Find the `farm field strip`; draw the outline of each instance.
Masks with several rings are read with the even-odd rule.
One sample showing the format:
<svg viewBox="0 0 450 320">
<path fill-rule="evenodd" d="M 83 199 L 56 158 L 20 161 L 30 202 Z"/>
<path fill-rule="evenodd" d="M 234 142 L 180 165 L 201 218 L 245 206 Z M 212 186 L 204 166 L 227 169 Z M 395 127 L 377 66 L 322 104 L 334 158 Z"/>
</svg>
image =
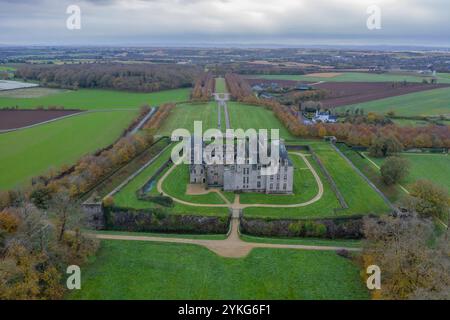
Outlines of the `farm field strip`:
<svg viewBox="0 0 450 320">
<path fill-rule="evenodd" d="M 4 107 L 35 108 L 41 106 L 47 107 L 50 106 L 63 106 L 66 108 L 73 108 L 86 110 L 101 109 L 130 108 L 138 108 L 143 105 L 147 104 L 151 106 L 157 106 L 163 103 L 189 101 L 190 88 L 178 89 L 162 91 L 151 93 L 135 93 L 118 91 L 95 89 L 81 89 L 74 91 L 66 91 L 33 98 L 13 98 L 0 96 L 0 108 Z"/>
<path fill-rule="evenodd" d="M 0 189 L 9 189 L 25 184 L 31 177 L 48 172 L 51 168 L 58 169 L 63 165 L 71 165 L 82 156 L 93 152 L 114 142 L 137 115 L 138 111 L 117 111 L 115 112 L 108 112 L 84 114 L 24 130 L 6 133 L 0 135 L 0 179 Z"/>
<path fill-rule="evenodd" d="M 33 126 L 40 125 L 51 122 L 61 120 L 78 114 L 82 111 L 76 110 L 0 110 L 0 133 L 15 130 L 29 128 Z"/>
<path fill-rule="evenodd" d="M 326 81 L 327 82 L 399 82 L 403 81 L 414 82 L 422 82 L 423 78 L 428 79 L 431 77 L 425 77 L 418 75 L 385 74 L 381 74 L 357 72 L 345 72 L 333 77 L 317 77 L 305 75 L 244 75 L 248 78 L 258 78 L 280 80 L 288 80 L 312 82 Z M 447 74 L 443 73 L 443 74 L 438 73 L 437 75 L 438 83 L 450 83 L 450 79 Z"/>
<path fill-rule="evenodd" d="M 378 100 L 357 104 L 337 108 L 338 111 L 344 112 L 349 109 L 361 109 L 366 112 L 388 113 L 386 112 L 394 111 L 396 116 L 434 116 L 445 115 L 450 118 L 450 87 L 419 92 Z"/>
</svg>

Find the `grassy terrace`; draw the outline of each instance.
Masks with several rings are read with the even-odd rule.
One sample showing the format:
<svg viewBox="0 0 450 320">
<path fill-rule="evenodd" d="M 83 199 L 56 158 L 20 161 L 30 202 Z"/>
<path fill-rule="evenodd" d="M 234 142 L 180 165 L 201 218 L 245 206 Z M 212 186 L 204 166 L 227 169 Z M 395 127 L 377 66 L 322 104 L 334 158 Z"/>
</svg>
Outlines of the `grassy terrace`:
<svg viewBox="0 0 450 320">
<path fill-rule="evenodd" d="M 290 134 L 280 121 L 274 116 L 273 112 L 263 107 L 257 106 L 246 105 L 241 103 L 235 102 L 228 102 L 228 109 L 230 116 L 231 127 L 234 129 L 240 128 L 245 130 L 252 128 L 257 130 L 260 129 L 279 129 L 280 136 L 287 139 L 292 137 Z"/>
<path fill-rule="evenodd" d="M 335 212 L 335 209 L 340 207 L 337 199 L 326 179 L 315 162 L 312 158 L 310 162 L 316 169 L 324 185 L 324 195 L 320 200 L 308 206 L 295 208 L 285 208 L 281 209 L 273 208 L 248 208 L 244 210 L 244 215 L 248 217 L 289 218 L 317 218 L 371 213 L 376 214 L 388 213 L 389 209 L 383 200 L 351 166 L 337 153 L 332 148 L 329 144 L 319 141 L 298 141 L 299 144 L 310 144 L 334 180 L 344 198 L 349 206 L 349 209 Z"/>
<path fill-rule="evenodd" d="M 128 184 L 118 193 L 114 197 L 115 205 L 122 207 L 141 209 L 153 208 L 159 206 L 156 204 L 151 202 L 139 200 L 136 195 L 136 191 L 142 187 L 155 173 L 160 168 L 162 164 L 170 158 L 171 148 L 169 147 L 168 149 L 140 174 Z M 163 189 L 173 195 L 182 198 L 187 201 L 193 200 L 197 203 L 215 203 L 208 199 L 205 200 L 205 196 L 207 198 L 216 196 L 216 194 L 197 196 L 189 196 L 185 195 L 186 186 L 189 178 L 185 177 L 181 180 L 174 172 L 168 177 L 168 179 L 163 185 Z M 195 214 L 216 216 L 217 215 L 224 216 L 230 214 L 227 208 L 194 207 L 175 203 L 175 207 L 169 210 L 175 214 Z M 155 184 L 149 192 L 154 195 L 158 194 L 156 186 Z M 218 198 L 215 198 L 218 203 L 223 203 L 222 199 Z M 158 178 L 159 178 L 163 175 L 161 174 Z"/>
<path fill-rule="evenodd" d="M 333 82 L 384 82 L 397 81 L 420 82 L 424 79 L 430 79 L 419 75 L 411 75 L 387 74 L 364 73 L 360 72 L 345 72 L 340 74 L 333 77 L 322 77 L 303 75 L 259 75 L 247 76 L 253 78 L 258 78 L 280 80 L 288 80 L 301 81 L 316 82 L 320 81 Z M 450 83 L 450 74 L 440 73 L 437 76 L 439 83 Z"/>
<path fill-rule="evenodd" d="M 191 245 L 116 241 L 103 241 L 98 255 L 84 268 L 82 289 L 69 295 L 68 299 L 368 299 L 369 295 L 361 282 L 358 268 L 348 260 L 338 256 L 333 252 L 257 249 L 252 251 L 245 259 L 230 259 L 219 257 L 205 248 Z"/>
<path fill-rule="evenodd" d="M 299 218 L 310 218 L 331 217 L 335 215 L 334 209 L 339 207 L 339 203 L 334 193 L 316 162 L 311 157 L 310 162 L 320 177 L 324 187 L 324 194 L 320 200 L 310 205 L 302 207 L 292 208 L 266 208 L 262 207 L 256 208 L 248 208 L 244 209 L 244 217 L 265 218 L 278 218 L 282 219 Z M 255 196 L 259 198 L 262 195 L 254 194 L 241 194 L 241 199 L 247 201 Z M 273 198 L 280 197 L 288 197 L 283 195 L 271 195 L 270 198 L 274 202 Z M 299 184 L 299 181 L 294 181 L 294 184 Z M 316 187 L 313 189 L 317 190 L 317 185 Z M 302 186 L 301 181 L 299 186 Z M 298 174 L 296 171 L 296 177 Z M 295 161 L 293 157 L 291 158 Z"/>
<path fill-rule="evenodd" d="M 207 103 L 181 104 L 176 106 L 169 116 L 164 122 L 162 128 L 158 132 L 158 134 L 170 136 L 175 129 L 182 128 L 186 129 L 193 133 L 194 127 L 194 121 L 203 121 L 203 130 L 206 130 L 210 128 L 217 128 L 218 124 L 217 104 L 214 102 Z"/>
<path fill-rule="evenodd" d="M 442 154 L 426 154 L 406 153 L 402 153 L 401 156 L 407 159 L 411 163 L 410 174 L 402 183 L 408 190 L 408 186 L 420 179 L 428 179 L 444 187 L 450 192 L 450 156 Z M 382 158 L 370 158 L 380 167 L 384 161 Z"/>
<path fill-rule="evenodd" d="M 18 106 L 21 108 L 34 108 L 40 106 L 63 106 L 67 108 L 87 109 L 135 108 L 138 108 L 144 104 L 148 104 L 153 106 L 168 102 L 176 102 L 189 100 L 190 88 L 169 90 L 151 93 L 135 93 L 120 91 L 93 89 L 80 89 L 76 91 L 62 90 L 56 91 L 50 91 L 45 88 L 40 88 L 45 90 L 45 93 L 36 96 L 32 98 L 27 97 L 27 92 L 24 90 L 22 96 L 10 97 L 11 96 L 2 97 L 0 94 L 0 107 L 13 107 Z"/>
<path fill-rule="evenodd" d="M 52 168 L 58 169 L 63 165 L 71 165 L 82 156 L 93 152 L 114 142 L 137 115 L 138 111 L 116 111 L 108 112 L 85 114 L 32 128 L 3 134 L 0 135 L 0 189 L 7 189 L 17 187 L 28 182 L 31 177 L 45 173 Z"/>
<path fill-rule="evenodd" d="M 381 178 L 379 170 L 369 161 L 358 153 L 352 150 L 344 144 L 338 144 L 339 149 L 351 160 L 353 164 L 361 170 L 376 186 L 381 191 L 387 196 L 390 201 L 394 203 L 401 199 L 405 194 L 403 190 L 396 185 L 392 186 L 386 186 L 383 182 Z"/>
<path fill-rule="evenodd" d="M 218 93 L 226 93 L 228 92 L 225 79 L 223 78 L 216 78 L 215 81 L 215 92 Z"/>
<path fill-rule="evenodd" d="M 357 108 L 365 110 L 367 112 L 371 111 L 381 113 L 386 113 L 393 110 L 397 116 L 432 116 L 445 115 L 450 116 L 450 88 L 440 88 L 442 89 L 437 89 L 419 92 L 393 97 L 342 107 L 337 108 L 337 110 L 342 111 L 353 108 Z"/>
</svg>

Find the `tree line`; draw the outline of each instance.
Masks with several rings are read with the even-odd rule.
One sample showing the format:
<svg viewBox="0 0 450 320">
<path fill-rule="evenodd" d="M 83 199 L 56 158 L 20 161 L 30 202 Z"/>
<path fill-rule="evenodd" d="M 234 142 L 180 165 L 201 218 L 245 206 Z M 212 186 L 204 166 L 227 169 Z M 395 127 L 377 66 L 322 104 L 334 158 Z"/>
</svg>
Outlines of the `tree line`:
<svg viewBox="0 0 450 320">
<path fill-rule="evenodd" d="M 70 89 L 87 88 L 96 88 L 122 90 L 138 92 L 153 92 L 168 89 L 172 89 L 186 87 L 191 87 L 195 80 L 201 72 L 200 68 L 193 66 L 170 64 L 113 64 L 115 63 L 102 64 L 98 64 L 48 65 L 26 65 L 19 68 L 16 72 L 16 77 L 26 80 L 30 80 L 39 81 L 41 85 L 46 86 Z"/>
<path fill-rule="evenodd" d="M 265 107 L 273 111 L 276 117 L 280 120 L 293 136 L 309 138 L 322 138 L 326 136 L 335 136 L 338 140 L 347 142 L 352 145 L 368 147 L 386 138 L 394 139 L 403 149 L 416 148 L 450 148 L 450 126 L 442 126 L 432 125 L 421 127 L 398 126 L 392 123 L 387 125 L 379 125 L 378 122 L 344 123 L 319 123 L 311 125 L 306 125 L 300 122 L 297 114 L 292 109 L 273 100 L 259 99 L 252 92 L 247 82 L 243 78 L 236 74 L 227 74 L 226 77 L 228 88 L 233 98 L 241 102 Z"/>
<path fill-rule="evenodd" d="M 192 100 L 197 101 L 208 101 L 213 93 L 214 93 L 215 85 L 215 78 L 212 72 L 205 72 L 196 80 L 191 96 Z"/>
</svg>

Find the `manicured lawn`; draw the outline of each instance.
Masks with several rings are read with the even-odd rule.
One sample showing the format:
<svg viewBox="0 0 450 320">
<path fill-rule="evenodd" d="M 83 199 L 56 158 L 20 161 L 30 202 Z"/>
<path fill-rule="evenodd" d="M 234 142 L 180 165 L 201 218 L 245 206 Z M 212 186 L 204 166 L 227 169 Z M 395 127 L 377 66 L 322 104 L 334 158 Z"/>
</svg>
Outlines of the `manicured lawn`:
<svg viewBox="0 0 450 320">
<path fill-rule="evenodd" d="M 217 103 L 211 102 L 212 103 L 192 104 L 185 104 L 177 105 L 171 112 L 168 118 L 164 122 L 162 128 L 158 132 L 158 134 L 170 136 L 175 129 L 182 128 L 189 130 L 193 135 L 194 127 L 194 121 L 202 121 L 203 125 L 203 131 L 212 128 L 217 128 L 218 124 Z"/>
<path fill-rule="evenodd" d="M 320 177 L 324 187 L 324 192 L 322 198 L 313 204 L 306 206 L 294 208 L 275 208 L 253 207 L 244 209 L 244 217 L 263 218 L 295 219 L 298 218 L 309 218 L 332 217 L 336 215 L 334 209 L 339 207 L 339 203 L 334 193 L 322 172 L 316 162 L 309 158 L 311 164 Z M 344 215 L 345 211 L 338 214 Z M 245 194 L 241 194 L 241 200 L 243 195 Z"/>
<path fill-rule="evenodd" d="M 168 149 L 140 174 L 128 184 L 118 193 L 114 197 L 114 202 L 116 206 L 141 209 L 153 208 L 157 206 L 155 203 L 139 200 L 136 195 L 136 191 L 144 185 L 163 164 L 166 161 L 170 158 L 171 148 L 169 147 Z M 189 206 L 176 203 L 173 208 L 168 209 L 171 213 L 178 214 L 193 214 L 219 216 L 224 216 L 229 214 L 228 208 L 220 208 L 198 207 Z M 187 176 L 180 180 L 176 175 L 171 175 L 169 182 L 169 191 L 177 194 L 180 187 L 185 189 L 188 182 Z M 149 192 L 154 195 L 157 194 L 156 184 Z M 202 198 L 193 199 L 202 204 L 201 200 L 204 196 L 195 196 Z M 218 203 L 224 203 L 220 198 L 218 200 L 215 198 Z M 167 188 L 167 182 L 162 186 Z M 180 197 L 191 197 L 184 195 L 180 195 Z M 210 204 L 215 202 L 206 202 Z"/>
<path fill-rule="evenodd" d="M 363 73 L 359 72 L 346 72 L 339 75 L 332 77 L 322 77 L 302 75 L 255 75 L 250 77 L 254 78 L 258 78 L 280 80 L 308 81 L 313 82 L 323 81 L 330 82 L 383 82 L 396 81 L 421 82 L 425 78 L 421 76 L 407 75 L 387 74 Z M 449 74 L 438 74 L 438 83 L 450 83 L 450 78 Z"/>
<path fill-rule="evenodd" d="M 159 243 L 115 241 L 102 241 L 101 249 L 91 263 L 83 268 L 83 280 L 82 289 L 69 294 L 68 299 L 368 299 L 369 295 L 360 277 L 358 268 L 350 261 L 338 256 L 333 252 L 262 249 L 253 250 L 247 258 L 231 259 L 220 257 L 200 246 Z"/>
<path fill-rule="evenodd" d="M 430 90 L 377 100 L 364 103 L 341 107 L 336 109 L 343 112 L 349 109 L 363 109 L 367 112 L 371 111 L 384 114 L 390 111 L 394 111 L 396 115 L 403 116 L 432 116 L 445 115 L 450 116 L 450 88 L 443 88 L 439 89 Z"/>
<path fill-rule="evenodd" d="M 216 78 L 215 81 L 215 93 L 226 93 L 228 92 L 225 79 L 223 78 Z"/>
<path fill-rule="evenodd" d="M 418 180 L 423 179 L 428 179 L 445 188 L 450 192 L 450 156 L 441 154 L 425 154 L 403 153 L 400 155 L 407 159 L 411 164 L 409 176 L 402 183 L 406 188 Z M 384 161 L 384 158 L 371 158 L 371 160 L 381 166 Z"/>
<path fill-rule="evenodd" d="M 93 152 L 114 142 L 137 115 L 138 111 L 115 111 L 86 114 L 73 117 L 32 128 L 8 133 L 0 134 L 0 189 L 13 188 L 26 183 L 31 177 L 45 173 L 52 168 L 58 169 L 63 165 L 71 165 L 82 156 Z"/>
<path fill-rule="evenodd" d="M 257 243 L 271 243 L 275 244 L 310 245 L 326 246 L 349 247 L 361 247 L 363 241 L 357 240 L 334 240 L 315 238 L 295 238 L 297 239 L 289 238 L 274 238 L 260 237 L 245 235 L 240 236 L 243 241 Z"/>
<path fill-rule="evenodd" d="M 176 167 L 164 181 L 162 185 L 164 192 L 178 199 L 189 202 L 193 203 L 208 204 L 225 204 L 224 200 L 216 193 L 214 192 L 202 195 L 187 195 L 186 192 L 187 185 L 189 182 L 189 165 L 180 165 Z"/>
<path fill-rule="evenodd" d="M 230 121 L 232 129 L 245 129 L 243 130 L 252 129 L 258 130 L 261 129 L 279 129 L 280 137 L 286 138 L 290 138 L 292 137 L 285 127 L 283 125 L 275 116 L 272 111 L 265 108 L 264 107 L 248 105 L 236 102 L 228 102 L 228 109 L 230 116 Z M 268 134 L 270 138 L 270 130 Z"/>
<path fill-rule="evenodd" d="M 0 107 L 11 107 L 18 106 L 21 108 L 32 108 L 40 106 L 48 107 L 49 106 L 63 106 L 67 108 L 86 109 L 100 109 L 123 108 L 138 108 L 145 104 L 153 106 L 168 102 L 172 102 L 185 101 L 189 100 L 190 88 L 169 90 L 151 93 L 135 93 L 119 91 L 92 89 L 80 89 L 76 91 L 69 91 L 32 98 L 20 98 L 0 97 Z"/>
<path fill-rule="evenodd" d="M 338 148 L 351 160 L 353 164 L 361 170 L 378 188 L 383 194 L 387 196 L 390 201 L 394 203 L 401 199 L 406 194 L 403 190 L 396 185 L 390 186 L 385 185 L 382 180 L 380 174 L 379 170 L 366 158 L 361 155 L 357 152 L 348 147 L 344 144 L 337 144 Z"/>
<path fill-rule="evenodd" d="M 310 162 L 316 169 L 319 174 L 324 185 L 324 194 L 320 200 L 308 206 L 295 208 L 250 208 L 244 209 L 244 216 L 249 217 L 290 218 L 320 218 L 372 213 L 377 214 L 387 213 L 390 210 L 383 200 L 353 168 L 336 152 L 331 147 L 328 143 L 317 141 L 304 141 L 301 143 L 311 145 L 318 156 L 334 180 L 344 198 L 349 206 L 348 210 L 333 210 L 341 207 L 335 195 L 325 177 L 320 170 L 315 161 L 311 158 Z"/>
<path fill-rule="evenodd" d="M 294 154 L 290 154 L 290 159 L 292 160 L 294 167 L 294 189 L 292 195 L 278 195 L 272 194 L 250 193 L 242 193 L 240 196 L 240 202 L 246 204 L 258 203 L 261 204 L 296 204 L 308 201 L 316 195 L 318 191 L 318 185 L 312 173 L 308 168 L 302 158 Z M 309 157 L 312 162 L 313 160 Z"/>
<path fill-rule="evenodd" d="M 380 195 L 376 193 L 362 177 L 351 167 L 349 163 L 336 152 L 328 143 L 318 142 L 312 144 L 314 150 L 333 178 L 336 184 L 343 196 L 349 206 L 348 212 L 358 214 L 366 214 L 370 213 L 377 214 L 386 213 L 390 210 L 387 205 L 383 200 Z"/>
</svg>

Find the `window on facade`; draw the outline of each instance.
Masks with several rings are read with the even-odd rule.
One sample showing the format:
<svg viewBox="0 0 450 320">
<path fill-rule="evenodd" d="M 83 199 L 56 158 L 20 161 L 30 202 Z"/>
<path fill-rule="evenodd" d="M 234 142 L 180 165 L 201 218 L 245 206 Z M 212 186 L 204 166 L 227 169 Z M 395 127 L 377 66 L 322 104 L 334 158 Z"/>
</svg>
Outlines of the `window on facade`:
<svg viewBox="0 0 450 320">
<path fill-rule="evenodd" d="M 257 184 L 257 188 L 260 188 L 261 186 L 261 182 L 258 181 Z"/>
<path fill-rule="evenodd" d="M 280 188 L 280 186 L 278 182 L 276 185 L 276 190 L 279 190 Z"/>
<path fill-rule="evenodd" d="M 243 177 L 243 181 L 244 185 L 246 180 L 245 177 Z"/>
<path fill-rule="evenodd" d="M 273 189 L 273 184 L 270 184 L 270 189 Z"/>
<path fill-rule="evenodd" d="M 285 182 L 283 185 L 283 190 L 286 190 L 287 189 L 287 185 Z"/>
</svg>

